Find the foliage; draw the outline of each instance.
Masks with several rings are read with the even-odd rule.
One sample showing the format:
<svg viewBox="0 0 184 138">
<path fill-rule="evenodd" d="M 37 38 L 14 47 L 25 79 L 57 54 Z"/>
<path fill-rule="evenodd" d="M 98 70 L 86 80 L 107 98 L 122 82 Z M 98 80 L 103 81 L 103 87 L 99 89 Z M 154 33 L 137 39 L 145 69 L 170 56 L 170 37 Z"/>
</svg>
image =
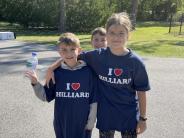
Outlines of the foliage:
<svg viewBox="0 0 184 138">
<path fill-rule="evenodd" d="M 140 20 L 149 20 L 160 21 L 164 21 L 168 20 L 171 14 L 175 14 L 178 10 L 179 11 L 183 9 L 184 0 L 141 0 L 139 1 L 138 18 Z"/>
<path fill-rule="evenodd" d="M 109 8 L 109 3 L 106 2 L 102 0 L 80 0 L 80 1 L 72 3 L 72 4 L 67 3 L 67 14 L 66 12 L 67 20 L 67 29 L 74 32 L 88 32 L 95 28 L 99 26 L 104 26 L 106 19 L 111 14 L 113 13 L 114 9 L 114 5 L 111 5 Z"/>
<path fill-rule="evenodd" d="M 132 0 L 65 0 L 66 4 L 65 13 L 66 11 L 66 27 L 67 31 L 80 32 L 88 32 L 99 26 L 104 26 L 106 20 L 112 13 L 117 12 L 121 12 L 125 11 L 131 14 L 131 4 Z M 18 23 L 25 27 L 35 27 L 58 28 L 59 24 L 60 6 L 60 0 L 30 0 L 32 1 L 26 0 L 0 0 L 0 21 L 7 21 L 11 23 Z M 155 21 L 166 21 L 169 19 L 170 15 L 179 12 L 184 12 L 184 0 L 139 0 L 137 18 L 138 21 L 150 20 Z"/>
<path fill-rule="evenodd" d="M 57 11 L 54 9 L 57 9 L 58 2 L 53 0 L 52 1 L 48 0 L 30 0 L 32 1 L 24 0 L 0 0 L 0 13 L 2 13 L 0 16 L 0 18 L 4 20 L 4 21 L 8 21 L 12 23 L 16 22 L 26 27 L 33 26 L 31 27 L 40 26 L 54 25 L 57 21 Z"/>
</svg>

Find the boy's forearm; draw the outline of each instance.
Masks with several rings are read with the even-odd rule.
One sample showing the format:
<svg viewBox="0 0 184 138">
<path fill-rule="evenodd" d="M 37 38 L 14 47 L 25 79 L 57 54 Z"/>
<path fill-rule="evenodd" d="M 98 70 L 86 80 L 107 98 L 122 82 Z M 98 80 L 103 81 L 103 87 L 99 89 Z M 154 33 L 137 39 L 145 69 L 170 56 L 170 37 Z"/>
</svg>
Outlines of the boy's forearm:
<svg viewBox="0 0 184 138">
<path fill-rule="evenodd" d="M 61 64 L 62 58 L 59 59 L 55 62 L 49 66 L 49 69 L 54 70 L 60 66 L 61 66 Z"/>
<path fill-rule="evenodd" d="M 44 88 L 42 84 L 38 82 L 39 83 L 36 83 L 33 87 L 34 92 L 35 94 L 40 100 L 45 101 L 46 101 L 46 96 Z"/>
<path fill-rule="evenodd" d="M 141 91 L 139 92 L 138 93 L 138 98 L 139 104 L 140 116 L 142 117 L 146 117 L 146 92 Z"/>
<path fill-rule="evenodd" d="M 94 103 L 90 104 L 90 110 L 88 118 L 88 120 L 92 120 L 95 121 L 96 120 L 97 108 L 97 103 Z"/>
<path fill-rule="evenodd" d="M 96 121 L 97 109 L 97 103 L 93 103 L 91 104 L 90 105 L 90 111 L 88 116 L 87 127 L 87 128 L 91 130 L 93 128 Z"/>
</svg>

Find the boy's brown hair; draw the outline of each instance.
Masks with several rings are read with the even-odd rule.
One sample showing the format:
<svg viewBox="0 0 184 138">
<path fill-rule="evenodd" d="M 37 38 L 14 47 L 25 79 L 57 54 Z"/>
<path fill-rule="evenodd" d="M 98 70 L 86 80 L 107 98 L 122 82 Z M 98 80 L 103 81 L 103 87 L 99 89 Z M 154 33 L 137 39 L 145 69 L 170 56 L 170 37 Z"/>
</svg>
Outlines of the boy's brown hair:
<svg viewBox="0 0 184 138">
<path fill-rule="evenodd" d="M 106 31 L 109 31 L 107 30 L 111 27 L 109 26 L 116 25 L 121 25 L 128 31 L 126 32 L 130 32 L 132 29 L 132 27 L 130 19 L 127 13 L 125 12 L 121 12 L 123 13 L 116 13 L 109 17 L 106 23 Z"/>
<path fill-rule="evenodd" d="M 73 46 L 80 47 L 80 43 L 79 39 L 75 34 L 69 32 L 65 33 L 61 34 L 61 35 L 57 43 L 57 46 L 61 46 L 59 45 L 64 44 L 68 46 Z"/>
<path fill-rule="evenodd" d="M 106 31 L 105 28 L 101 27 L 98 27 L 94 29 L 91 34 L 91 40 L 92 40 L 94 35 L 99 34 L 102 36 L 105 36 L 106 35 Z"/>
</svg>

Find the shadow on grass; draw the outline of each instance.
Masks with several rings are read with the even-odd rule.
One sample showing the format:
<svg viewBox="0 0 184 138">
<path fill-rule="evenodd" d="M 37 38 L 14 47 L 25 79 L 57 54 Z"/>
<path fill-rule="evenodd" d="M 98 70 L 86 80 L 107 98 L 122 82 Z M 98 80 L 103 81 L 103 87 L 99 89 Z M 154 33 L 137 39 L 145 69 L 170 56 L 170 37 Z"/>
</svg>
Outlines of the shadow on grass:
<svg viewBox="0 0 184 138">
<path fill-rule="evenodd" d="M 179 46 L 184 46 L 184 41 L 179 41 L 181 42 L 176 42 L 176 45 Z"/>
<path fill-rule="evenodd" d="M 136 27 L 140 27 L 138 28 L 145 27 L 169 27 L 169 23 L 167 22 L 159 22 L 150 21 L 146 22 L 137 22 Z"/>
<path fill-rule="evenodd" d="M 129 46 L 131 48 L 136 51 L 140 51 L 146 54 L 151 54 L 149 55 L 156 53 L 159 47 L 164 47 L 166 45 L 170 45 L 174 47 L 175 46 L 180 46 L 184 48 L 184 41 L 181 41 L 179 42 L 175 40 L 159 40 L 157 41 L 156 41 L 153 43 L 146 41 L 142 41 L 129 43 L 128 47 Z"/>
<path fill-rule="evenodd" d="M 91 40 L 90 37 L 84 37 L 79 39 L 81 40 L 79 41 L 87 40 L 85 41 L 90 41 Z"/>
<path fill-rule="evenodd" d="M 91 44 L 89 40 L 87 40 L 79 42 L 82 44 L 80 45 L 90 45 Z"/>
</svg>

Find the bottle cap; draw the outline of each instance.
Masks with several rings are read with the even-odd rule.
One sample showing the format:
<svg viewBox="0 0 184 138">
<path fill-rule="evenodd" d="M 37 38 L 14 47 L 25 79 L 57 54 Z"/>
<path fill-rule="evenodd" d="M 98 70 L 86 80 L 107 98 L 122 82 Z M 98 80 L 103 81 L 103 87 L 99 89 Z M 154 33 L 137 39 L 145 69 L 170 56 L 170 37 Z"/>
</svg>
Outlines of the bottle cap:
<svg viewBox="0 0 184 138">
<path fill-rule="evenodd" d="M 32 56 L 37 56 L 37 53 L 36 52 L 32 52 Z"/>
</svg>

